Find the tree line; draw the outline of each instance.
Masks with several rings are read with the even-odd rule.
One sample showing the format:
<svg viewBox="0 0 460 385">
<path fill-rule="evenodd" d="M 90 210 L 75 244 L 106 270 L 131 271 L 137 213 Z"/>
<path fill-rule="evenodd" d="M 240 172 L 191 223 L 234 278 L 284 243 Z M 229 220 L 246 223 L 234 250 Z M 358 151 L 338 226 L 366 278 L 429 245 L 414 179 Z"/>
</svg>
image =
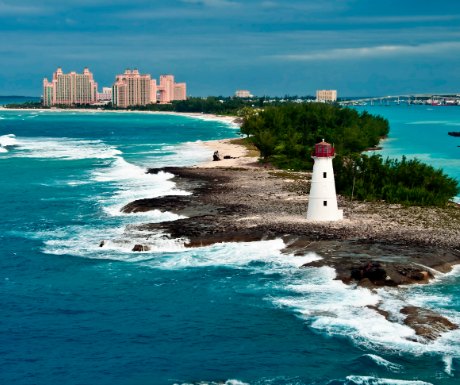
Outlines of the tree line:
<svg viewBox="0 0 460 385">
<path fill-rule="evenodd" d="M 389 133 L 389 122 L 381 116 L 374 116 L 365 111 L 361 113 L 351 108 L 345 108 L 335 105 L 315 103 L 301 104 L 291 103 L 258 111 L 248 109 L 244 111 L 241 132 L 246 135 L 260 151 L 262 160 L 281 168 L 297 170 L 311 170 L 313 163 L 311 156 L 315 144 L 323 139 L 333 144 L 338 155 L 334 160 L 337 193 L 356 199 L 369 201 L 378 200 L 409 205 L 426 205 L 443 206 L 459 192 L 458 182 L 438 170 L 415 159 L 409 160 L 403 157 L 401 161 L 394 159 L 384 159 L 378 155 L 369 156 L 361 153 L 367 149 L 377 146 L 380 140 Z"/>
</svg>

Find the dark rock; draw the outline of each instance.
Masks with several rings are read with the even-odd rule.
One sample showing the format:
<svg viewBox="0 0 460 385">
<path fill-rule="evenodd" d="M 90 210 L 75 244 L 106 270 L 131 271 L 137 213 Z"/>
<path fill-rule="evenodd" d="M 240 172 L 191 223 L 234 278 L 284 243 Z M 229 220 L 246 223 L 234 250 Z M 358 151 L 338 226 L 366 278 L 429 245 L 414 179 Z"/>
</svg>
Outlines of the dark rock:
<svg viewBox="0 0 460 385">
<path fill-rule="evenodd" d="M 133 247 L 132 251 L 134 252 L 138 252 L 149 251 L 150 249 L 150 247 L 146 245 L 137 244 Z"/>
<path fill-rule="evenodd" d="M 105 244 L 105 240 L 102 240 L 99 245 L 99 247 L 103 247 Z"/>
<path fill-rule="evenodd" d="M 381 282 L 386 280 L 387 274 L 385 270 L 381 266 L 380 262 L 372 262 L 370 261 L 364 265 L 357 267 L 353 267 L 351 270 L 351 278 L 359 281 L 363 279 L 369 279 L 372 283 Z"/>
<path fill-rule="evenodd" d="M 453 323 L 441 315 L 431 310 L 413 306 L 405 306 L 400 312 L 407 316 L 404 321 L 405 324 L 415 330 L 416 334 L 429 340 L 434 340 L 440 336 L 441 334 L 449 331 L 458 329 L 458 325 Z"/>
<path fill-rule="evenodd" d="M 389 320 L 390 318 L 390 313 L 382 309 L 381 310 L 378 306 L 370 305 L 365 306 L 370 309 L 374 310 L 378 313 L 385 317 L 385 319 Z"/>
<path fill-rule="evenodd" d="M 369 289 L 371 289 L 375 288 L 375 284 L 368 278 L 364 278 L 359 281 L 359 286 Z"/>
</svg>

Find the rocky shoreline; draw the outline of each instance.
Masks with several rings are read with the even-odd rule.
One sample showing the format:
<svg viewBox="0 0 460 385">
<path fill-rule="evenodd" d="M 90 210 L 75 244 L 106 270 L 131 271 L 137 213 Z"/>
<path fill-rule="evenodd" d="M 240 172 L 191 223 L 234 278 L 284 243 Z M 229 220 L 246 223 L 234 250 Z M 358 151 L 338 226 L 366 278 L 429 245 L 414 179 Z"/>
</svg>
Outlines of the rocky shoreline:
<svg viewBox="0 0 460 385">
<path fill-rule="evenodd" d="M 314 223 L 306 221 L 305 215 L 308 201 L 309 173 L 292 173 L 248 164 L 247 167 L 179 168 L 149 169 L 148 173 L 167 172 L 174 174 L 174 180 L 179 188 L 191 191 L 191 195 L 168 196 L 133 201 L 121 210 L 128 213 L 156 210 L 172 212 L 187 217 L 176 221 L 137 225 L 135 229 L 154 234 L 161 233 L 173 239 L 183 239 L 186 247 L 206 246 L 221 242 L 255 241 L 282 238 L 286 245 L 284 253 L 304 255 L 313 251 L 324 258 L 308 264 L 304 268 L 327 266 L 335 268 L 338 279 L 348 284 L 356 284 L 371 290 L 379 288 L 418 283 L 426 283 L 435 276 L 450 271 L 453 266 L 460 263 L 460 209 L 455 203 L 446 208 L 404 207 L 382 203 L 359 203 L 339 198 L 339 206 L 344 209 L 345 221 L 325 223 Z M 408 306 L 400 311 L 406 315 L 405 322 L 427 341 L 437 338 L 442 332 L 459 328 L 454 323 L 430 310 Z M 137 251 L 146 251 L 143 245 L 137 245 Z M 381 312 L 377 305 L 376 311 Z"/>
</svg>

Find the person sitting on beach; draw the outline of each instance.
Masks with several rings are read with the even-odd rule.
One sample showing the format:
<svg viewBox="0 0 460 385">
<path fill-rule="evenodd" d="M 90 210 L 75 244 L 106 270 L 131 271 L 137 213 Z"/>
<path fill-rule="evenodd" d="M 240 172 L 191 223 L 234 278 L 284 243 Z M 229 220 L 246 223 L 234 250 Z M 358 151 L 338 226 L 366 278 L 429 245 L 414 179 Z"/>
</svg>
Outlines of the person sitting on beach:
<svg viewBox="0 0 460 385">
<path fill-rule="evenodd" d="M 215 151 L 213 155 L 213 161 L 220 161 L 220 156 L 218 151 Z"/>
</svg>

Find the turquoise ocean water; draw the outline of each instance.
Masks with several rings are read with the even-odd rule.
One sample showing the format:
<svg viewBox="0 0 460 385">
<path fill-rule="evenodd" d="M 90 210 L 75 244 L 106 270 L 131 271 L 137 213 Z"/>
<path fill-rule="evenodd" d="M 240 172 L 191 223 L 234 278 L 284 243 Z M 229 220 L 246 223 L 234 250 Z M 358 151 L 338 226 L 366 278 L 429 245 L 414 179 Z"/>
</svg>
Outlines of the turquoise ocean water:
<svg viewBox="0 0 460 385">
<path fill-rule="evenodd" d="M 167 115 L 8 111 L 0 110 L 0 191 L 1 195 L 0 248 L 0 383 L 8 384 L 184 384 L 200 382 L 236 384 L 416 384 L 458 384 L 460 377 L 460 331 L 453 331 L 434 342 L 424 343 L 400 322 L 390 322 L 366 306 L 384 301 L 384 307 L 397 318 L 398 310 L 407 303 L 432 308 L 460 324 L 460 269 L 437 278 L 434 284 L 373 293 L 337 282 L 331 269 L 298 269 L 301 264 L 321 257 L 313 254 L 302 257 L 281 255 L 282 240 L 229 244 L 186 250 L 179 243 L 154 233 L 147 241 L 153 245 L 151 252 L 131 253 L 132 246 L 150 235 L 132 230 L 131 224 L 176 219 L 172 213 L 120 214 L 120 207 L 137 198 L 189 193 L 175 186 L 169 174 L 147 175 L 145 168 L 169 165 L 190 165 L 210 158 L 212 152 L 202 148 L 198 141 L 238 136 L 238 129 L 218 122 Z M 414 129 L 408 152 L 428 155 L 430 160 L 446 159 L 451 175 L 458 177 L 456 142 L 440 131 L 450 125 L 460 124 L 457 109 L 415 110 L 385 108 L 372 110 L 390 118 L 392 130 L 384 149 L 397 155 Z M 447 152 L 429 150 L 440 140 Z M 428 149 L 416 142 L 430 136 Z M 431 135 L 427 130 L 430 120 L 435 128 Z M 106 247 L 98 248 L 101 239 L 107 240 Z"/>
<path fill-rule="evenodd" d="M 391 128 L 388 138 L 381 143 L 383 150 L 378 152 L 384 157 L 399 157 L 404 154 L 408 157 L 416 158 L 437 168 L 442 168 L 446 174 L 460 182 L 460 138 L 447 135 L 452 131 L 460 131 L 460 109 L 456 107 L 434 106 L 423 106 L 402 104 L 398 106 L 373 106 L 357 107 L 358 110 L 366 110 L 373 114 L 379 114 L 390 120 Z"/>
</svg>

